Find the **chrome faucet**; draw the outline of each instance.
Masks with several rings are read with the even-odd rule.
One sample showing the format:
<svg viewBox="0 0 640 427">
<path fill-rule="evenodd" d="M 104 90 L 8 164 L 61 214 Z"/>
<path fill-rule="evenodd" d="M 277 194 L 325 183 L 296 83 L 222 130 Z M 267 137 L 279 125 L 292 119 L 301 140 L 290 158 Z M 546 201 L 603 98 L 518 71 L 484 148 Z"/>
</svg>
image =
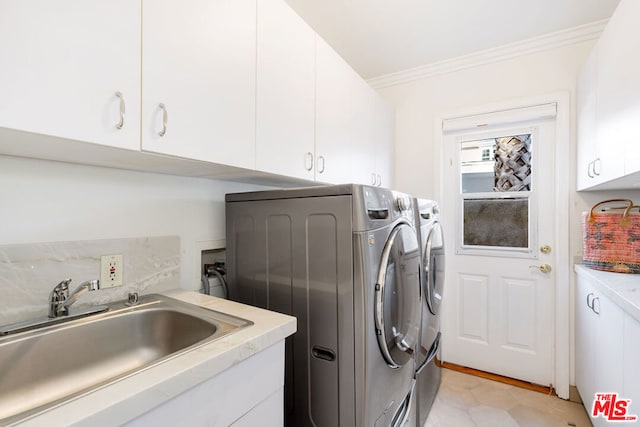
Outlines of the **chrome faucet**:
<svg viewBox="0 0 640 427">
<path fill-rule="evenodd" d="M 68 315 L 68 307 L 75 303 L 79 298 L 82 295 L 88 291 L 98 290 L 100 287 L 98 279 L 86 281 L 79 285 L 73 292 L 69 293 L 69 285 L 73 279 L 67 279 L 62 281 L 51 290 L 49 301 L 49 318 L 55 318 Z"/>
</svg>

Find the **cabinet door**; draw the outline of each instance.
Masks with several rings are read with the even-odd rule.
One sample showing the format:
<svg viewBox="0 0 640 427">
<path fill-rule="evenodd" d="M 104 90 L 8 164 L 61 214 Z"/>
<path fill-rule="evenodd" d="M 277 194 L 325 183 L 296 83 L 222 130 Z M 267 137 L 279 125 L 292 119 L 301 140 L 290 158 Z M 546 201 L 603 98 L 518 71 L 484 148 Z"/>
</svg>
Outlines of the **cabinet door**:
<svg viewBox="0 0 640 427">
<path fill-rule="evenodd" d="M 393 188 L 394 182 L 394 151 L 395 129 L 395 118 L 394 111 L 377 93 L 374 100 L 375 108 L 374 130 L 376 140 L 375 169 L 378 176 L 378 185 L 387 188 Z"/>
<path fill-rule="evenodd" d="M 581 397 L 587 409 L 593 401 L 595 391 L 595 387 L 593 374 L 595 367 L 594 363 L 595 361 L 594 344 L 595 340 L 595 323 L 596 315 L 587 304 L 588 301 L 590 304 L 595 296 L 593 288 L 585 279 L 578 276 L 576 286 L 575 319 L 575 381 Z"/>
<path fill-rule="evenodd" d="M 0 6 L 0 55 L 2 62 L 0 69 L 0 127 L 15 129 L 123 148 L 139 149 L 140 73 L 140 3 L 122 0 L 105 1 L 89 0 L 3 0 Z M 115 92 L 120 92 L 124 100 L 125 116 L 120 130 L 116 125 L 120 123 L 120 100 Z"/>
<path fill-rule="evenodd" d="M 612 59 L 618 61 L 618 64 L 609 64 L 617 70 L 617 82 L 623 88 L 616 93 L 616 97 L 613 101 L 618 103 L 616 110 L 618 114 L 616 122 L 616 126 L 623 128 L 624 136 L 622 140 L 626 147 L 623 156 L 625 161 L 624 170 L 626 175 L 640 171 L 640 77 L 640 58 L 638 54 L 640 50 L 640 32 L 637 27 L 640 19 L 640 2 L 632 0 L 623 0 L 616 10 L 613 25 L 620 27 L 620 39 L 616 44 L 617 50 L 616 55 Z M 607 31 L 617 31 L 613 28 Z"/>
<path fill-rule="evenodd" d="M 625 313 L 624 318 L 624 339 L 623 361 L 624 381 L 621 398 L 627 399 L 631 399 L 632 401 L 629 413 L 635 415 L 640 415 L 640 364 L 638 363 L 640 359 L 640 323 L 632 317 Z"/>
<path fill-rule="evenodd" d="M 316 37 L 316 151 L 315 178 L 319 181 L 337 184 L 351 182 L 353 176 L 351 172 L 353 143 L 358 133 L 358 100 L 360 84 L 359 77 L 343 59 L 320 37 Z"/>
<path fill-rule="evenodd" d="M 623 333 L 620 332 L 624 321 L 624 314 L 622 309 L 601 294 L 597 293 L 593 303 L 594 309 L 597 314 L 597 321 L 595 347 L 595 370 L 593 374 L 595 382 L 596 392 L 603 392 L 612 391 L 621 393 L 623 389 Z"/>
<path fill-rule="evenodd" d="M 351 164 L 352 176 L 352 182 L 370 185 L 377 185 L 378 180 L 375 166 L 377 146 L 377 142 L 375 124 L 375 98 L 376 94 L 372 88 L 363 80 L 359 76 L 353 81 L 354 91 L 354 118 L 351 146 L 352 166 Z"/>
<path fill-rule="evenodd" d="M 282 0 L 259 0 L 257 7 L 257 69 L 256 124 L 256 168 L 263 171 L 306 179 L 314 179 L 315 111 L 315 32 Z"/>
<path fill-rule="evenodd" d="M 580 190 L 587 188 L 595 184 L 596 176 L 594 173 L 594 163 L 597 157 L 596 150 L 597 139 L 596 134 L 596 87 L 597 45 L 592 51 L 580 73 L 577 84 L 577 99 L 576 99 L 577 121 L 577 189 Z"/>
<path fill-rule="evenodd" d="M 157 0 L 144 3 L 142 65 L 142 146 L 143 150 L 252 169 L 255 165 L 255 93 L 256 9 L 255 0 Z"/>
<path fill-rule="evenodd" d="M 640 36 L 636 25 L 640 17 L 640 2 L 632 0 L 622 0 L 611 18 L 598 42 L 597 79 L 597 115 L 598 159 L 596 163 L 597 180 L 602 182 L 625 175 L 625 157 L 634 157 L 624 151 L 626 146 L 634 147 L 633 152 L 640 153 L 640 149 L 635 147 L 640 136 L 639 126 L 640 116 L 640 83 L 637 76 L 640 71 L 640 59 L 638 53 L 640 46 Z"/>
</svg>

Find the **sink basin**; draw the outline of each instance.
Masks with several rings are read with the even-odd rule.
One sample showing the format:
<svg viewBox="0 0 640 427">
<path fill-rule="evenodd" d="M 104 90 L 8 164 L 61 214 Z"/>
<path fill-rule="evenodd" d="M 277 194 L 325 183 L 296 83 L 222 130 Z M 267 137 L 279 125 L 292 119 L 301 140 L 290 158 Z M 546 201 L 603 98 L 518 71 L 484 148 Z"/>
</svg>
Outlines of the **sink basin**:
<svg viewBox="0 0 640 427">
<path fill-rule="evenodd" d="M 111 304 L 107 312 L 6 337 L 0 339 L 0 425 L 4 425 L 30 416 L 73 398 L 80 396 L 227 335 L 252 324 L 252 322 L 159 295 L 149 295 L 140 298 L 139 304 L 129 307 L 122 302 Z"/>
</svg>

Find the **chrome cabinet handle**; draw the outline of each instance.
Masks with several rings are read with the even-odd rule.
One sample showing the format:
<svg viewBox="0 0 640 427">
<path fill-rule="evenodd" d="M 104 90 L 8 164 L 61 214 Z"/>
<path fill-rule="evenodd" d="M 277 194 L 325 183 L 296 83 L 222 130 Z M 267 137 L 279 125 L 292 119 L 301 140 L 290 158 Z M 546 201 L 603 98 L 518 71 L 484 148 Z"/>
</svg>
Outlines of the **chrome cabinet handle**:
<svg viewBox="0 0 640 427">
<path fill-rule="evenodd" d="M 592 302 L 592 307 L 591 307 L 593 311 L 596 315 L 598 315 L 600 314 L 600 310 L 599 297 L 595 297 Z M 596 301 L 598 301 L 598 307 L 596 310 Z"/>
<path fill-rule="evenodd" d="M 377 186 L 380 187 L 381 187 L 382 183 L 381 177 L 378 173 L 377 176 Z"/>
<path fill-rule="evenodd" d="M 158 134 L 160 137 L 164 137 L 166 133 L 167 130 L 168 114 L 165 104 L 161 103 L 160 102 L 159 107 L 163 112 L 162 119 L 163 128 L 162 129 Z"/>
<path fill-rule="evenodd" d="M 311 152 L 307 152 L 306 154 L 305 163 L 305 168 L 307 171 L 311 171 L 313 168 L 313 161 L 314 163 L 313 155 Z"/>
<path fill-rule="evenodd" d="M 119 98 L 119 107 L 120 121 L 116 124 L 116 128 L 119 130 L 123 128 L 124 124 L 125 114 L 125 101 L 123 95 L 120 91 L 116 91 L 118 92 L 115 92 L 115 96 Z"/>
<path fill-rule="evenodd" d="M 318 165 L 318 173 L 322 174 L 324 172 L 325 168 L 325 160 L 323 156 L 319 156 L 318 159 L 317 163 Z"/>
<path fill-rule="evenodd" d="M 589 161 L 587 172 L 589 178 L 593 178 L 595 177 L 592 172 L 592 170 L 594 163 L 592 160 L 590 163 Z"/>
<path fill-rule="evenodd" d="M 600 158 L 597 158 L 597 159 L 593 161 L 593 174 L 596 176 L 600 176 L 601 172 L 601 164 L 602 162 Z M 597 172 L 596 169 L 596 164 L 600 165 L 599 166 Z"/>
<path fill-rule="evenodd" d="M 595 296 L 593 292 L 592 292 L 588 294 L 586 300 L 587 300 L 586 303 L 589 308 L 593 310 L 593 301 L 590 302 L 590 297 L 594 297 Z"/>
<path fill-rule="evenodd" d="M 377 184 L 377 178 L 375 173 L 372 173 L 372 179 L 371 184 L 372 186 L 376 186 Z"/>
</svg>

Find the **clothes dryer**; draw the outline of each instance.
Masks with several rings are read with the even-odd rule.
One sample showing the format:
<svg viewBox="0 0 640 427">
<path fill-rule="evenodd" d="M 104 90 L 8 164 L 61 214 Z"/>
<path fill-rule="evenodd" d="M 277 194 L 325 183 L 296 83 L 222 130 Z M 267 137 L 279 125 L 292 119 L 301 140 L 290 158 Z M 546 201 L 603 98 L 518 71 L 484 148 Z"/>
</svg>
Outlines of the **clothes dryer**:
<svg viewBox="0 0 640 427">
<path fill-rule="evenodd" d="M 421 255 L 422 318 L 418 348 L 416 355 L 416 372 L 415 401 L 416 423 L 417 427 L 424 426 L 440 385 L 442 372 L 437 362 L 440 348 L 440 308 L 442 301 L 444 282 L 444 240 L 440 220 L 439 209 L 436 201 L 421 199 L 413 199 Z"/>
<path fill-rule="evenodd" d="M 412 202 L 407 195 L 380 188 L 356 185 L 341 185 L 297 189 L 229 194 L 226 198 L 228 291 L 230 299 L 296 316 L 299 331 L 285 342 L 285 421 L 288 426 L 342 426 L 383 427 L 404 425 L 411 414 L 415 367 L 414 355 L 417 347 L 421 316 L 420 271 L 420 254 Z"/>
</svg>

